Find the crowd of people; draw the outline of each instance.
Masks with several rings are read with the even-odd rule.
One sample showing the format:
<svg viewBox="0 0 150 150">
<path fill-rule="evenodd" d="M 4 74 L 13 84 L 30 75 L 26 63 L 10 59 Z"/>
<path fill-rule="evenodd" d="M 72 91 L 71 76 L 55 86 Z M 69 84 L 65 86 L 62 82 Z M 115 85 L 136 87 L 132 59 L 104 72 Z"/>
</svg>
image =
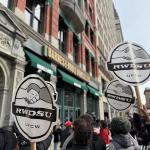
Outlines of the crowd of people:
<svg viewBox="0 0 150 150">
<path fill-rule="evenodd" d="M 48 149 L 52 143 L 52 137 L 54 137 L 53 144 L 54 145 L 53 150 L 76 150 L 74 149 L 82 150 L 140 150 L 140 144 L 146 149 L 143 150 L 148 150 L 148 146 L 150 141 L 150 122 L 149 118 L 144 109 L 141 109 L 141 115 L 135 113 L 132 118 L 130 117 L 126 118 L 126 117 L 114 117 L 109 125 L 106 120 L 102 120 L 96 119 L 92 115 L 88 113 L 84 114 L 78 119 L 73 122 L 68 120 L 64 123 L 65 128 L 62 127 L 62 124 L 58 123 L 53 129 L 53 131 L 48 137 L 48 138 L 43 141 L 37 143 L 37 150 L 48 150 Z M 14 123 L 13 127 L 1 128 L 0 131 L 0 150 L 30 150 L 30 142 L 21 135 Z"/>
</svg>

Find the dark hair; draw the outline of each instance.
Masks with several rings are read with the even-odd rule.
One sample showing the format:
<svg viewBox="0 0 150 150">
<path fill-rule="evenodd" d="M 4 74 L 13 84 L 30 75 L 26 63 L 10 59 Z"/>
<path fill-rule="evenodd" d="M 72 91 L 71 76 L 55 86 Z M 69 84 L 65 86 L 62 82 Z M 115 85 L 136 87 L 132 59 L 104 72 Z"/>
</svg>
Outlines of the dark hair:
<svg viewBox="0 0 150 150">
<path fill-rule="evenodd" d="M 74 124 L 74 140 L 76 144 L 83 145 L 88 145 L 90 140 L 92 131 L 90 127 L 88 126 L 87 122 L 83 119 L 79 119 L 75 121 Z"/>
<path fill-rule="evenodd" d="M 85 120 L 85 121 L 92 130 L 94 123 L 93 117 L 89 114 L 87 113 L 85 114 L 83 114 L 80 118 L 84 120 Z"/>
<path fill-rule="evenodd" d="M 105 120 L 101 120 L 100 122 L 101 128 L 107 128 L 108 126 L 106 121 Z"/>
</svg>

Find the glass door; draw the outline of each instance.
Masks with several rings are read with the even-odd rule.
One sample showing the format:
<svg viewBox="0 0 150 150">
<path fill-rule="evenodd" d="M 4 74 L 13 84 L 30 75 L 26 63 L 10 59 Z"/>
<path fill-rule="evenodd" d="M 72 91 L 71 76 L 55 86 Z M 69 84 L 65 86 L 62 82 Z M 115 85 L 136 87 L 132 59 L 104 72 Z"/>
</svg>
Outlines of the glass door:
<svg viewBox="0 0 150 150">
<path fill-rule="evenodd" d="M 64 121 L 71 120 L 69 121 L 73 122 L 75 116 L 74 115 L 74 111 L 73 107 L 64 107 Z"/>
</svg>

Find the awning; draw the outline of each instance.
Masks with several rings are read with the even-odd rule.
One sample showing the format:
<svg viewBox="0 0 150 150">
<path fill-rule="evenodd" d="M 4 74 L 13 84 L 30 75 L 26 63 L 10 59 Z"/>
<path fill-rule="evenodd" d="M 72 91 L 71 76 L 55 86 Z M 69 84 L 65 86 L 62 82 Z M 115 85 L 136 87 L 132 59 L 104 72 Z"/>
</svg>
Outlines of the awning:
<svg viewBox="0 0 150 150">
<path fill-rule="evenodd" d="M 96 96 L 101 96 L 101 93 L 100 95 L 99 91 L 92 87 L 87 85 L 88 89 L 90 93 Z"/>
<path fill-rule="evenodd" d="M 27 55 L 31 61 L 31 65 L 36 68 L 41 69 L 43 71 L 48 73 L 52 75 L 54 74 L 53 70 L 51 69 L 51 65 L 45 61 L 41 59 L 41 58 L 26 50 L 24 50 Z"/>
<path fill-rule="evenodd" d="M 53 4 L 53 0 L 47 0 L 48 4 L 48 5 L 52 5 Z"/>
<path fill-rule="evenodd" d="M 61 74 L 63 81 L 64 81 L 70 84 L 82 89 L 87 90 L 86 84 L 73 77 L 70 75 L 59 69 L 58 68 L 58 72 Z"/>
</svg>

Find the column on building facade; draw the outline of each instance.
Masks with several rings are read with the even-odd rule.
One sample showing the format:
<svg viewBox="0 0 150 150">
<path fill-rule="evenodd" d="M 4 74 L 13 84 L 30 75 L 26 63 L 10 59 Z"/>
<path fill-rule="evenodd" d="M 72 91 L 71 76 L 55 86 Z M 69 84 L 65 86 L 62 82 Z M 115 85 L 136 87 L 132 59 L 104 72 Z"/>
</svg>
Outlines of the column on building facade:
<svg viewBox="0 0 150 150">
<path fill-rule="evenodd" d="M 16 60 L 14 64 L 12 63 L 10 67 L 11 67 L 11 70 L 10 70 L 8 78 L 9 82 L 8 89 L 9 87 L 9 93 L 6 93 L 6 94 L 3 98 L 4 101 L 3 102 L 2 117 L 3 115 L 2 120 L 3 127 L 5 125 L 12 125 L 12 124 L 14 120 L 11 115 L 11 104 L 10 102 L 14 96 L 18 83 L 23 79 L 24 75 L 25 62 L 23 58 L 22 60 Z"/>
<path fill-rule="evenodd" d="M 24 13 L 26 5 L 26 0 L 20 0 L 22 1 L 18 0 L 14 0 L 13 3 L 14 1 L 15 13 L 16 15 L 23 20 L 25 20 L 25 16 Z"/>
<path fill-rule="evenodd" d="M 81 48 L 82 52 L 81 50 L 82 55 L 81 53 L 82 56 L 81 63 L 83 67 L 82 67 L 84 71 L 86 70 L 86 66 L 85 55 L 85 47 L 83 43 L 82 46 L 82 50 Z"/>
<path fill-rule="evenodd" d="M 73 33 L 71 31 L 67 31 L 67 35 L 66 44 L 66 49 L 67 55 L 69 59 L 73 60 Z"/>
<path fill-rule="evenodd" d="M 54 47 L 58 48 L 59 47 L 58 40 L 58 29 L 59 15 L 59 0 L 55 0 L 50 8 L 50 15 L 51 13 L 50 20 L 50 29 L 51 43 Z"/>
<path fill-rule="evenodd" d="M 95 76 L 98 80 L 98 65 L 97 61 L 93 62 L 95 63 Z"/>
<path fill-rule="evenodd" d="M 44 20 L 44 32 L 45 36 L 44 34 L 46 40 L 48 40 L 49 42 L 50 38 L 50 30 L 51 26 L 50 28 L 50 22 L 52 11 L 51 12 L 52 8 L 51 9 L 52 6 L 51 5 L 47 5 L 45 9 Z"/>
<path fill-rule="evenodd" d="M 83 113 L 86 113 L 87 111 L 87 92 L 88 91 L 84 90 L 83 99 Z"/>
<path fill-rule="evenodd" d="M 78 64 L 81 68 L 82 60 L 82 44 L 79 44 L 78 47 Z"/>
<path fill-rule="evenodd" d="M 91 61 L 92 60 L 90 55 L 89 54 L 89 59 L 88 64 L 89 74 L 92 75 L 92 66 L 93 68 Z"/>
<path fill-rule="evenodd" d="M 88 24 L 88 39 L 90 40 L 91 35 L 90 34 L 90 26 Z"/>
</svg>

